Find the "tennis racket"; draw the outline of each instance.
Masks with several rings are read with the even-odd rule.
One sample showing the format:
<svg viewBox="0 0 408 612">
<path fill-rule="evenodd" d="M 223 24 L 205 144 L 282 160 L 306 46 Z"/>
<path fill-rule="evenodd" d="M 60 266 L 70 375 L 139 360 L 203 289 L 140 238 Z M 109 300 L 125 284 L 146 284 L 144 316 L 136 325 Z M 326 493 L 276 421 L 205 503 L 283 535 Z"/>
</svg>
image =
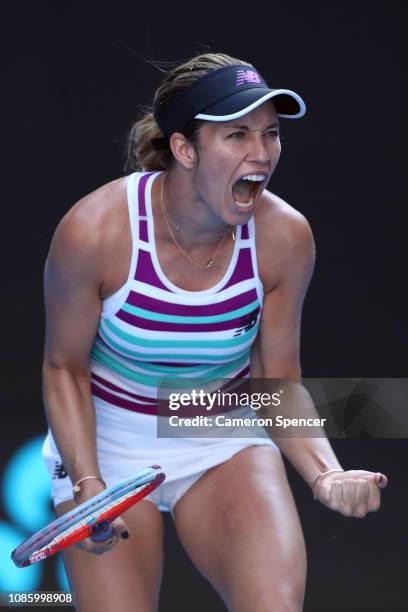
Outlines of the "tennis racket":
<svg viewBox="0 0 408 612">
<path fill-rule="evenodd" d="M 107 539 L 112 531 L 111 522 L 134 504 L 141 500 L 160 485 L 166 477 L 159 466 L 155 465 L 138 472 L 133 476 L 105 490 L 48 524 L 25 541 L 12 552 L 11 557 L 17 567 L 25 567 L 45 559 L 67 547 L 89 537 L 96 541 Z"/>
</svg>

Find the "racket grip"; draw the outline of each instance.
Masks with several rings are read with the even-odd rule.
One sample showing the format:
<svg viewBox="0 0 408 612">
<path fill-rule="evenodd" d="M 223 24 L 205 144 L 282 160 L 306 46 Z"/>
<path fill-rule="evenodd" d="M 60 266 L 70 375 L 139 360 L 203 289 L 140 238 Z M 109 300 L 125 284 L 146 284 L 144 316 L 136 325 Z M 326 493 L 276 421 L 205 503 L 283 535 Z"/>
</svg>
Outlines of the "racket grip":
<svg viewBox="0 0 408 612">
<path fill-rule="evenodd" d="M 102 521 L 96 524 L 92 527 L 92 532 L 90 537 L 92 541 L 97 542 L 102 542 L 109 539 L 113 535 L 113 530 L 112 525 L 106 521 Z"/>
</svg>

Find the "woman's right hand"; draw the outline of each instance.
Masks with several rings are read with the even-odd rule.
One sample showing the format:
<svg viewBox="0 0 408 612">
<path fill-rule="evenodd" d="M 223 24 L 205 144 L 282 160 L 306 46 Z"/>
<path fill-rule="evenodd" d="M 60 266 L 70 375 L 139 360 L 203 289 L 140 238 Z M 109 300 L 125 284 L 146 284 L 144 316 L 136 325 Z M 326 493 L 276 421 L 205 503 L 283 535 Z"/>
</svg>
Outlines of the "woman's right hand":
<svg viewBox="0 0 408 612">
<path fill-rule="evenodd" d="M 110 525 L 112 529 L 107 530 L 107 538 L 99 541 L 95 541 L 90 537 L 89 537 L 74 545 L 93 554 L 100 555 L 110 550 L 118 543 L 119 539 L 127 539 L 129 536 L 128 528 L 125 522 L 121 517 L 117 517 Z M 105 488 L 102 482 L 95 480 L 89 480 L 83 482 L 81 486 L 81 490 L 76 496 L 76 501 L 78 505 L 82 504 L 105 489 Z"/>
</svg>

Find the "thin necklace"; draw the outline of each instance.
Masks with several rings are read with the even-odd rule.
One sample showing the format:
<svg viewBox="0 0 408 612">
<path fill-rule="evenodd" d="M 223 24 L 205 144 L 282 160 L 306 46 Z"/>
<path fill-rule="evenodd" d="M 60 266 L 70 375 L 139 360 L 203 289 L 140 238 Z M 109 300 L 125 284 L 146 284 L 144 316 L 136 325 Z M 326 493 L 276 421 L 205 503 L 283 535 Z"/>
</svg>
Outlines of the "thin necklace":
<svg viewBox="0 0 408 612">
<path fill-rule="evenodd" d="M 215 263 L 217 255 L 228 233 L 230 233 L 235 242 L 235 234 L 232 229 L 230 229 L 224 232 L 211 258 L 203 265 L 194 260 L 185 250 L 181 245 L 174 234 L 170 224 L 170 217 L 165 204 L 164 195 L 164 190 L 165 174 L 161 184 L 161 208 L 162 214 L 171 237 L 176 245 L 182 252 L 185 256 L 190 261 L 197 267 L 201 269 L 211 269 Z M 175 224 L 177 231 L 183 231 L 180 225 Z"/>
</svg>

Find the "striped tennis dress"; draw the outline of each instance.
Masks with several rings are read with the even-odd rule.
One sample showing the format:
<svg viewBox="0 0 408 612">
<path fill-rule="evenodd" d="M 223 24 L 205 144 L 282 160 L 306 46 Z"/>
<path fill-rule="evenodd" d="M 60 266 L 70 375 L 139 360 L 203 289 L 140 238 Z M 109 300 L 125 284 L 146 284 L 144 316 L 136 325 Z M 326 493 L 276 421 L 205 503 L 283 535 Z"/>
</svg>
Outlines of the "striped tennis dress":
<svg viewBox="0 0 408 612">
<path fill-rule="evenodd" d="M 263 291 L 257 268 L 253 218 L 246 225 L 238 226 L 232 256 L 225 276 L 214 286 L 204 291 L 187 291 L 176 286 L 163 274 L 157 255 L 151 201 L 152 185 L 159 172 L 137 172 L 128 177 L 127 193 L 133 248 L 128 280 L 120 289 L 104 301 L 98 330 L 91 353 L 91 385 L 97 420 L 97 445 L 99 465 L 108 484 L 131 475 L 137 470 L 152 464 L 162 465 L 168 481 L 190 476 L 221 463 L 243 448 L 257 444 L 273 444 L 267 437 L 243 438 L 160 438 L 157 434 L 157 388 L 167 379 L 235 379 L 249 376 L 250 350 L 258 331 L 262 306 Z M 43 454 L 57 458 L 57 450 L 50 431 L 44 445 Z"/>
</svg>

